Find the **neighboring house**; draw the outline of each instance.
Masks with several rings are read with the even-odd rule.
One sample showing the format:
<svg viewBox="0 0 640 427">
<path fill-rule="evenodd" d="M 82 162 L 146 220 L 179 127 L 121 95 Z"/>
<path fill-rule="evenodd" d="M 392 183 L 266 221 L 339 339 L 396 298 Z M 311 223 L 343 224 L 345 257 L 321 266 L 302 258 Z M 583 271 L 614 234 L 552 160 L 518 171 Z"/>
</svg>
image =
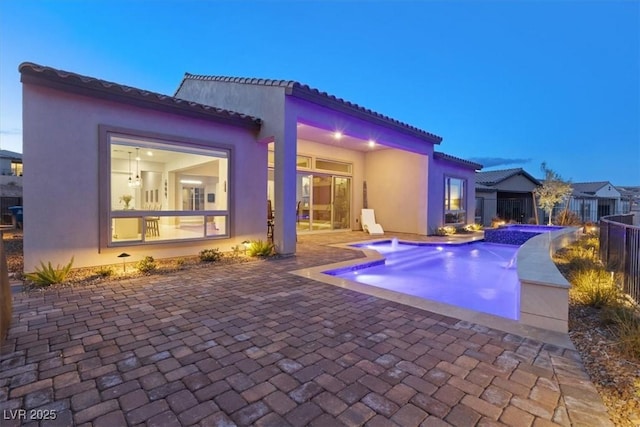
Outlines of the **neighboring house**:
<svg viewBox="0 0 640 427">
<path fill-rule="evenodd" d="M 22 159 L 22 154 L 6 150 L 0 150 L 0 224 L 12 224 L 12 216 L 8 208 L 12 206 L 22 205 L 22 174 L 23 170 Z"/>
<path fill-rule="evenodd" d="M 0 175 L 5 176 L 22 176 L 23 172 L 22 159 L 22 154 L 6 150 L 0 150 Z"/>
<path fill-rule="evenodd" d="M 175 98 L 29 63 L 20 66 L 23 95 L 24 158 L 31 169 L 47 175 L 46 183 L 36 177 L 41 173 L 25 175 L 25 233 L 24 237 L 25 271 L 32 271 L 39 262 L 66 263 L 74 255 L 76 266 L 114 264 L 125 250 L 134 261 L 148 255 L 160 258 L 193 255 L 205 248 L 218 247 L 225 251 L 247 240 L 264 239 L 267 231 L 267 200 L 271 200 L 275 218 L 274 241 L 280 253 L 295 254 L 297 232 L 360 229 L 359 214 L 364 206 L 375 209 L 377 221 L 388 231 L 430 234 L 445 223 L 464 224 L 474 220 L 475 172 L 480 165 L 434 151 L 440 137 L 295 82 L 185 75 Z"/>
<path fill-rule="evenodd" d="M 508 169 L 482 172 L 476 172 L 476 200 L 475 221 L 485 226 L 490 226 L 494 217 L 506 221 L 513 221 L 519 223 L 528 223 L 535 219 L 536 205 L 533 196 L 533 190 L 541 184 L 538 180 L 521 168 Z"/>
<path fill-rule="evenodd" d="M 625 213 L 629 213 L 630 205 L 623 202 L 622 194 L 617 188 L 607 181 L 596 182 L 571 183 L 573 191 L 568 201 L 568 209 L 576 214 L 582 222 L 597 222 L 600 218 L 604 216 Z M 554 209 L 554 215 L 566 208 L 566 203 Z"/>
</svg>

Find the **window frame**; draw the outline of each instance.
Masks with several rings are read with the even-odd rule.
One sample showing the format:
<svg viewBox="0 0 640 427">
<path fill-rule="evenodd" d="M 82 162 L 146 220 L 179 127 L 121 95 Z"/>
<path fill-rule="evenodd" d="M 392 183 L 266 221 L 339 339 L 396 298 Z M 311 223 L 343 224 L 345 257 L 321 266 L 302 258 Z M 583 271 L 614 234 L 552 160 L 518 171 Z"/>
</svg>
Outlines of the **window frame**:
<svg viewBox="0 0 640 427">
<path fill-rule="evenodd" d="M 234 203 L 233 191 L 235 180 L 234 149 L 232 145 L 181 136 L 170 135 L 105 125 L 99 125 L 98 167 L 99 249 L 124 247 L 175 244 L 187 242 L 228 239 L 233 235 L 234 225 L 233 219 Z M 209 151 L 224 151 L 227 155 L 227 175 L 226 179 L 227 199 L 227 208 L 223 210 L 195 210 L 191 211 L 177 210 L 142 210 L 120 211 L 112 209 L 111 196 L 111 140 L 113 136 L 122 138 L 135 139 L 175 147 L 179 152 L 181 148 Z M 204 218 L 203 233 L 201 237 L 145 241 L 146 227 L 144 218 L 149 216 L 160 217 L 182 217 L 199 216 Z M 119 218 L 138 218 L 141 222 L 141 239 L 121 241 L 112 241 L 112 228 L 113 220 Z M 209 235 L 206 229 L 208 217 L 221 217 L 225 217 L 225 233 L 216 235 Z"/>
<path fill-rule="evenodd" d="M 444 175 L 444 190 L 443 205 L 444 209 L 443 216 L 443 223 L 445 226 L 450 225 L 459 225 L 466 224 L 467 204 L 467 180 L 461 177 L 452 175 Z M 460 209 L 451 209 L 451 180 L 455 180 L 460 181 L 461 186 Z M 455 215 L 457 220 L 456 222 L 447 222 L 447 217 L 451 215 Z M 461 216 L 463 220 L 460 222 Z"/>
</svg>

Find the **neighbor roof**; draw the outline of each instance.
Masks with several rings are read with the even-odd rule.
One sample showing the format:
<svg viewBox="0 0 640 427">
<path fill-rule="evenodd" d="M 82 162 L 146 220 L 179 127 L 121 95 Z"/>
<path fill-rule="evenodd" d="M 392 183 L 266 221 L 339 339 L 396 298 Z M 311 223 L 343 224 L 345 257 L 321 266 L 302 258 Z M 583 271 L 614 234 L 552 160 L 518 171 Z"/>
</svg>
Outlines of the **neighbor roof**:
<svg viewBox="0 0 640 427">
<path fill-rule="evenodd" d="M 456 163 L 466 167 L 476 170 L 482 169 L 482 165 L 471 161 L 456 157 L 440 152 L 434 152 L 434 159 L 441 159 Z"/>
<path fill-rule="evenodd" d="M 286 94 L 310 101 L 311 102 L 339 110 L 358 116 L 363 119 L 400 130 L 417 137 L 425 139 L 434 144 L 438 144 L 442 141 L 442 137 L 436 135 L 379 113 L 343 99 L 311 87 L 305 84 L 290 80 L 281 80 L 250 78 L 204 75 L 198 75 L 186 73 L 176 92 L 177 95 L 186 80 L 212 81 L 218 82 L 242 84 L 277 87 L 284 88 Z"/>
<path fill-rule="evenodd" d="M 599 182 L 592 182 L 574 183 L 570 183 L 574 191 L 589 194 L 589 193 L 593 194 L 602 188 L 607 185 L 611 185 L 609 182 L 605 181 Z"/>
<path fill-rule="evenodd" d="M 22 160 L 22 154 L 20 153 L 15 152 L 7 150 L 1 150 L 0 148 L 0 158 L 10 159 L 15 160 Z"/>
<path fill-rule="evenodd" d="M 88 96 L 120 102 L 147 108 L 205 119 L 259 131 L 262 121 L 258 118 L 235 112 L 173 97 L 78 74 L 28 62 L 24 62 L 18 67 L 21 74 L 21 82 L 25 83 L 42 85 L 56 89 Z"/>
<path fill-rule="evenodd" d="M 512 168 L 514 169 L 509 169 L 490 171 L 476 172 L 476 184 L 482 184 L 486 186 L 492 186 L 497 184 L 513 176 L 519 175 L 523 175 L 529 179 L 537 185 L 541 185 L 538 180 L 521 168 Z"/>
</svg>

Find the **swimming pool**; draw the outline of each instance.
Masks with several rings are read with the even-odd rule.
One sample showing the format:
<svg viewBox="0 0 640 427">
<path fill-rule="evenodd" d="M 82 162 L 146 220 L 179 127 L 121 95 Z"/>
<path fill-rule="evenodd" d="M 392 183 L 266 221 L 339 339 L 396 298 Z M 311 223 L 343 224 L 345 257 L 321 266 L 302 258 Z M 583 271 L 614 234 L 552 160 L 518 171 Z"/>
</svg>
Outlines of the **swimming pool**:
<svg viewBox="0 0 640 427">
<path fill-rule="evenodd" d="M 395 240 L 353 245 L 354 247 L 373 249 L 384 255 L 385 259 L 377 262 L 327 271 L 323 273 L 337 277 L 414 296 L 511 319 L 518 320 L 520 311 L 520 289 L 515 260 L 519 246 L 477 242 L 461 244 L 402 243 Z"/>
</svg>

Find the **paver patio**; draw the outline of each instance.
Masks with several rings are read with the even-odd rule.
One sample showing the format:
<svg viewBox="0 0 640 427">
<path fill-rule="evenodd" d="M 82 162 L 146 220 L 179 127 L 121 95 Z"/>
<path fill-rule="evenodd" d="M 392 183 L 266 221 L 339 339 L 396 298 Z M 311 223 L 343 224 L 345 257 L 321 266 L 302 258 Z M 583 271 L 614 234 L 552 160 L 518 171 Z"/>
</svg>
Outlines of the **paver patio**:
<svg viewBox="0 0 640 427">
<path fill-rule="evenodd" d="M 279 426 L 369 426 L 610 425 L 606 410 L 583 368 L 577 351 L 476 325 L 292 275 L 288 271 L 360 257 L 360 252 L 330 247 L 325 244 L 367 238 L 360 232 L 301 236 L 296 257 L 210 268 L 194 269 L 163 276 L 151 276 L 84 287 L 14 295 L 14 322 L 0 355 L 0 406 L 3 416 L 1 425 L 94 426 L 229 426 L 236 425 Z M 32 423 L 15 419 L 15 409 L 55 410 L 57 419 Z"/>
</svg>

